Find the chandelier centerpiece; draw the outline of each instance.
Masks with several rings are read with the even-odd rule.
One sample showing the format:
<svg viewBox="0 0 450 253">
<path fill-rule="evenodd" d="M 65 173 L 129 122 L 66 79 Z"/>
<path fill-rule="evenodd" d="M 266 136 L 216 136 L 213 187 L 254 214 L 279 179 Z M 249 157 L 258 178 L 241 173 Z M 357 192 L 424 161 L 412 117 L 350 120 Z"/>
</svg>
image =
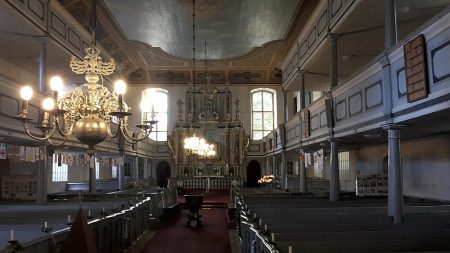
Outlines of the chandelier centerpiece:
<svg viewBox="0 0 450 253">
<path fill-rule="evenodd" d="M 152 107 L 141 104 L 143 115 L 141 123 L 137 125 L 138 131 L 134 132 L 128 127 L 128 116 L 132 115 L 129 107 L 124 101 L 123 96 L 126 91 L 126 83 L 120 79 L 115 82 L 113 92 L 109 91 L 103 84 L 103 77 L 113 74 L 115 67 L 113 58 L 106 62 L 101 59 L 100 52 L 95 46 L 95 28 L 91 47 L 85 49 L 84 59 L 80 60 L 73 55 L 70 62 L 71 71 L 80 75 L 84 74 L 85 83 L 67 93 L 59 98 L 59 94 L 63 86 L 62 77 L 56 76 L 50 79 L 50 87 L 53 92 L 53 96 L 45 98 L 42 103 L 43 115 L 41 124 L 35 127 L 41 130 L 41 135 L 35 135 L 30 130 L 30 124 L 33 119 L 28 116 L 28 101 L 33 97 L 33 90 L 30 85 L 23 86 L 20 91 L 22 102 L 21 113 L 15 118 L 22 122 L 24 129 L 28 136 L 35 140 L 46 141 L 56 145 L 52 138 L 57 132 L 65 140 L 57 145 L 62 145 L 72 133 L 82 143 L 88 145 L 88 153 L 93 154 L 95 145 L 105 140 L 108 135 L 115 139 L 121 132 L 127 142 L 134 143 L 144 140 L 150 135 L 152 128 L 157 122 L 154 118 L 155 114 Z"/>
</svg>

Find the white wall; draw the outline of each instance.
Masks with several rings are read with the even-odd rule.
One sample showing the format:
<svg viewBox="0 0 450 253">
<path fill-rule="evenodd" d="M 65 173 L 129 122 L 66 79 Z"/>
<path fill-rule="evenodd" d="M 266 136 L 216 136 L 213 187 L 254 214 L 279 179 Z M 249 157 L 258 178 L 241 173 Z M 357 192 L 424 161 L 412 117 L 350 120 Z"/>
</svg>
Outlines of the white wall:
<svg viewBox="0 0 450 253">
<path fill-rule="evenodd" d="M 133 114 L 129 119 L 130 126 L 133 127 L 141 121 L 140 103 L 142 96 L 142 91 L 148 88 L 160 88 L 168 90 L 168 99 L 169 103 L 168 106 L 168 127 L 169 133 L 173 128 L 173 124 L 176 122 L 178 114 L 178 110 L 176 102 L 179 97 L 185 103 L 185 91 L 191 86 L 185 85 L 150 85 L 129 86 L 126 93 L 125 98 L 126 103 L 131 107 L 131 111 Z M 217 85 L 217 88 L 222 89 L 229 87 L 232 92 L 233 103 L 238 97 L 240 101 L 240 118 L 249 135 L 251 132 L 251 122 L 250 99 L 250 91 L 257 88 L 270 88 L 277 91 L 277 109 L 278 113 L 277 118 L 277 125 L 283 122 L 282 108 L 282 99 L 281 86 L 259 85 L 261 86 L 253 85 L 251 86 L 243 84 L 234 84 L 229 86 L 221 85 Z M 234 103 L 232 112 L 234 120 L 235 110 Z"/>
<path fill-rule="evenodd" d="M 422 138 L 418 139 L 401 141 L 400 148 L 402 160 L 404 195 L 428 199 L 446 200 L 450 200 L 450 133 Z M 354 190 L 354 179 L 358 173 L 366 175 L 386 173 L 383 170 L 383 159 L 387 154 L 387 144 L 383 145 L 372 146 L 350 151 L 350 155 L 351 177 L 353 182 L 346 190 Z"/>
</svg>

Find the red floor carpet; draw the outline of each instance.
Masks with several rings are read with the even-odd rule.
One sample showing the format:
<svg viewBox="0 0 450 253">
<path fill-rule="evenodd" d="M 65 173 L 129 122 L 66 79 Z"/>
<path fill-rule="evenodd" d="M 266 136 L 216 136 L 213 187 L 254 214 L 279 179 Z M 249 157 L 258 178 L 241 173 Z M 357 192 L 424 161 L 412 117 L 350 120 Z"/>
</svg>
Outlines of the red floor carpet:
<svg viewBox="0 0 450 253">
<path fill-rule="evenodd" d="M 191 228 L 186 226 L 187 210 L 183 210 L 179 218 L 173 223 L 162 226 L 154 236 L 150 240 L 147 246 L 141 253 L 230 253 L 231 251 L 229 236 L 228 225 L 226 214 L 226 209 L 212 208 L 214 209 L 201 209 L 200 213 L 202 217 L 203 226 L 199 228 Z"/>
</svg>

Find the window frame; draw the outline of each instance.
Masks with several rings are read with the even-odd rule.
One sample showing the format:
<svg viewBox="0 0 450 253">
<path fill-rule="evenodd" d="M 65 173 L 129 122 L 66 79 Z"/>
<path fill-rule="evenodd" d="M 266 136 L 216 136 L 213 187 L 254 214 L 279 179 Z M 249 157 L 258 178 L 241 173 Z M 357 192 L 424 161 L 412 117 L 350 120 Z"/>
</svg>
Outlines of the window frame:
<svg viewBox="0 0 450 253">
<path fill-rule="evenodd" d="M 340 151 L 342 152 L 338 152 L 338 156 L 339 172 L 339 180 L 342 181 L 350 181 L 350 152 L 348 151 Z M 344 156 L 345 154 L 345 158 Z"/>
<path fill-rule="evenodd" d="M 259 140 L 265 137 L 269 133 L 274 130 L 277 122 L 276 105 L 276 91 L 272 89 L 266 88 L 259 88 L 251 91 L 250 94 L 250 100 L 251 122 L 251 137 L 255 140 Z M 264 93 L 271 94 L 272 106 L 271 110 L 265 110 L 264 105 Z M 271 113 L 272 117 L 272 129 L 266 129 L 264 122 L 265 122 L 264 117 L 265 113 Z M 255 110 L 254 98 L 256 94 L 261 94 L 261 110 Z M 261 129 L 255 130 L 254 122 L 255 114 L 257 113 L 261 115 Z M 256 132 L 261 133 L 261 138 L 254 137 Z"/>
<path fill-rule="evenodd" d="M 149 136 L 149 138 L 155 141 L 167 141 L 168 131 L 168 112 L 169 114 L 168 105 L 169 98 L 168 95 L 169 94 L 168 90 L 161 88 L 147 88 L 142 91 L 142 101 L 146 101 L 142 103 L 144 103 L 155 108 L 155 119 L 158 119 L 160 113 L 161 114 L 165 114 L 166 120 L 166 124 L 165 129 L 167 129 L 163 131 L 158 129 L 162 128 L 161 127 L 161 122 L 159 121 L 154 125 L 153 126 L 152 131 Z M 154 98 L 150 97 L 150 96 L 153 92 L 153 95 L 164 95 L 166 98 L 166 111 L 156 111 L 158 110 Z M 150 121 L 151 114 L 149 117 L 148 117 Z M 142 112 L 142 118 L 144 112 Z"/>
</svg>

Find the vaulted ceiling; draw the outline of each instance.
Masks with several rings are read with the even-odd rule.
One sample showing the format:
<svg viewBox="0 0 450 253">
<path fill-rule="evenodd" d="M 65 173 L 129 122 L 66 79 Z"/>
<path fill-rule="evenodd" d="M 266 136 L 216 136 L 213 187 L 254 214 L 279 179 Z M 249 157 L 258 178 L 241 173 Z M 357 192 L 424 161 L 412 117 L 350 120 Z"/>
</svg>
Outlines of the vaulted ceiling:
<svg viewBox="0 0 450 253">
<path fill-rule="evenodd" d="M 296 36 L 318 2 L 318 0 L 197 0 L 195 4 L 196 42 L 196 82 L 201 83 L 205 65 L 208 72 L 212 72 L 212 82 L 218 84 L 281 84 L 281 73 L 278 68 L 281 61 L 294 42 Z M 98 13 L 99 27 L 97 33 L 98 40 L 117 62 L 118 71 L 127 77 L 129 83 L 137 85 L 144 84 L 187 84 L 192 82 L 193 64 L 192 16 L 193 12 L 191 0 L 135 0 L 131 1 L 113 0 L 101 0 L 99 4 Z M 89 30 L 91 0 L 60 0 L 61 4 L 83 25 Z M 205 62 L 205 41 L 207 42 Z"/>
</svg>

